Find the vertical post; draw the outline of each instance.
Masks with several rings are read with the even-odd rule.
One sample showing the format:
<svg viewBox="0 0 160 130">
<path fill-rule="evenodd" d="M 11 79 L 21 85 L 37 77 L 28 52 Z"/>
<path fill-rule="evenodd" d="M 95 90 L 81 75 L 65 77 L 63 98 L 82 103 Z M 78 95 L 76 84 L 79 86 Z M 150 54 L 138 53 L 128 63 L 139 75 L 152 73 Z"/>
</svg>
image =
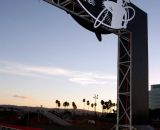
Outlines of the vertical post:
<svg viewBox="0 0 160 130">
<path fill-rule="evenodd" d="M 133 126 L 140 125 L 147 125 L 148 123 L 148 69 L 148 35 L 147 14 L 143 11 L 134 5 L 132 5 L 136 11 L 136 14 L 134 20 L 130 22 L 128 28 L 127 28 L 131 33 L 128 32 L 124 33 L 119 33 L 118 61 L 118 74 L 117 95 L 117 114 L 117 130 L 121 130 L 125 128 L 128 130 L 132 130 Z"/>
<path fill-rule="evenodd" d="M 148 123 L 149 106 L 148 103 L 148 30 L 147 13 L 145 13 L 145 12 L 134 5 L 131 6 L 135 8 L 136 14 L 134 20 L 129 23 L 128 29 L 131 33 L 132 31 L 132 53 L 131 51 L 132 57 L 132 81 L 132 104 L 133 102 L 132 109 L 132 121 L 134 126 L 141 125 L 147 125 Z"/>
<path fill-rule="evenodd" d="M 93 98 L 95 99 L 95 105 L 94 103 L 95 109 L 95 118 L 97 116 L 96 113 L 96 107 L 97 105 L 96 100 L 98 99 L 98 95 L 95 94 Z"/>
<path fill-rule="evenodd" d="M 132 83 L 131 79 L 132 71 L 131 67 L 132 65 L 132 58 L 131 53 L 132 49 L 131 42 L 131 33 L 129 32 L 122 32 L 124 33 L 119 33 L 118 42 L 118 76 L 117 93 L 117 128 L 115 129 L 120 130 L 121 130 L 125 128 L 127 130 L 132 130 Z"/>
</svg>

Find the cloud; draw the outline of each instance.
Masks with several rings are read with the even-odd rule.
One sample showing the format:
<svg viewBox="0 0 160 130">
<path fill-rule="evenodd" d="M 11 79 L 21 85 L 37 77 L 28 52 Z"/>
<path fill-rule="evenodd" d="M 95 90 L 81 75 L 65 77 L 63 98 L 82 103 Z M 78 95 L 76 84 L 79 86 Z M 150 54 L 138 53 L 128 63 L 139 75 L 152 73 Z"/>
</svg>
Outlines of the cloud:
<svg viewBox="0 0 160 130">
<path fill-rule="evenodd" d="M 28 67 L 25 69 L 32 73 L 41 74 L 53 76 L 67 76 L 72 75 L 72 71 L 66 69 L 53 67 L 44 67 L 38 66 L 40 67 Z"/>
<path fill-rule="evenodd" d="M 104 74 L 105 73 L 90 72 L 86 72 L 71 70 L 63 68 L 57 67 L 53 67 L 39 66 L 27 65 L 14 63 L 4 62 L 0 62 L 0 73 L 4 73 L 17 75 L 30 76 L 39 77 L 48 78 L 55 77 L 55 76 L 60 78 L 64 78 L 70 82 L 79 83 L 77 84 L 86 85 L 95 84 L 95 85 L 99 84 L 100 85 L 109 83 L 113 83 L 113 85 L 115 81 L 116 83 L 116 76 Z"/>
<path fill-rule="evenodd" d="M 94 85 L 99 84 L 99 85 L 102 84 L 100 85 L 108 83 L 107 81 L 100 81 L 96 79 L 92 78 L 86 78 L 80 77 L 78 78 L 70 78 L 69 81 L 77 83 L 84 85 L 92 84 L 96 84 Z"/>
<path fill-rule="evenodd" d="M 69 79 L 70 81 L 84 85 L 91 84 L 100 85 L 107 84 L 107 83 L 116 81 L 116 77 L 114 76 L 110 76 L 103 74 L 99 73 L 83 72 L 79 72 L 77 73 L 72 77 Z"/>
<path fill-rule="evenodd" d="M 28 97 L 24 96 L 17 95 L 13 95 L 12 97 L 22 99 L 28 99 Z"/>
</svg>

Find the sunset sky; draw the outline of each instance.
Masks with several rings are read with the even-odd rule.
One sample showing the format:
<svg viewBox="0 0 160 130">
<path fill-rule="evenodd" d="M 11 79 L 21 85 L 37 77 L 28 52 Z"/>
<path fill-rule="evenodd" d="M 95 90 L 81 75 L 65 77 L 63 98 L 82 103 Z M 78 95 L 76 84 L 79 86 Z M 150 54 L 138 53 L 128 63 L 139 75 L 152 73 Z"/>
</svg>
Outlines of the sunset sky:
<svg viewBox="0 0 160 130">
<path fill-rule="evenodd" d="M 116 101 L 116 91 L 117 69 L 117 36 L 112 34 L 108 35 L 103 35 L 103 41 L 99 42 L 96 38 L 94 33 L 87 31 L 78 24 L 65 12 L 44 2 L 40 2 L 37 0 L 1 0 L 0 3 L 0 104 L 24 105 L 31 106 L 38 106 L 42 105 L 46 107 L 55 107 L 55 100 L 57 99 L 62 102 L 67 101 L 71 102 L 75 101 L 79 108 L 83 108 L 82 99 L 90 100 L 91 103 L 94 102 L 93 95 L 98 93 L 99 97 L 97 101 L 100 108 L 100 100 L 110 100 Z M 149 84 L 156 84 L 160 83 L 160 62 L 159 58 L 160 54 L 160 14 L 159 16 L 160 8 L 160 0 L 132 0 L 133 3 L 148 13 L 149 43 Z"/>
</svg>

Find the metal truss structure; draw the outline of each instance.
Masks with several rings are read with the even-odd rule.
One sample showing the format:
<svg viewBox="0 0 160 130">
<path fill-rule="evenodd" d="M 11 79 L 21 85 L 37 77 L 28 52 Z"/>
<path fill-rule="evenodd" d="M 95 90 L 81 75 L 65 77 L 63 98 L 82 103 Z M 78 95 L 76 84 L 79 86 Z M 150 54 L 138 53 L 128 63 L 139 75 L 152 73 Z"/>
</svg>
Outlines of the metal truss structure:
<svg viewBox="0 0 160 130">
<path fill-rule="evenodd" d="M 132 33 L 126 30 L 116 30 L 105 27 L 102 24 L 101 28 L 105 29 L 110 32 L 115 34 L 118 35 L 118 60 L 118 74 L 117 93 L 117 123 L 115 128 L 114 129 L 116 128 L 116 130 L 131 130 L 133 129 L 132 124 L 132 90 L 131 77 L 132 69 L 131 71 L 132 65 L 132 58 L 131 54 L 132 48 Z M 70 14 L 75 15 L 93 24 L 94 23 L 94 19 L 84 11 L 81 7 L 77 2 L 76 0 L 42 0 L 65 11 Z"/>
<path fill-rule="evenodd" d="M 132 57 L 131 53 L 132 49 L 132 34 L 130 33 L 122 33 L 119 35 L 118 42 L 118 75 L 117 92 L 117 123 L 116 130 L 124 130 L 125 127 L 125 130 L 132 130 L 132 85 L 131 81 L 132 65 Z"/>
<path fill-rule="evenodd" d="M 77 1 L 78 0 L 41 0 L 44 1 L 63 10 L 70 14 L 77 16 L 84 20 L 93 24 L 94 24 L 95 20 L 81 7 Z M 108 31 L 117 35 L 119 34 L 119 30 L 117 30 L 105 27 L 103 25 L 100 27 Z M 120 30 L 120 32 L 125 32 L 128 30 Z"/>
</svg>

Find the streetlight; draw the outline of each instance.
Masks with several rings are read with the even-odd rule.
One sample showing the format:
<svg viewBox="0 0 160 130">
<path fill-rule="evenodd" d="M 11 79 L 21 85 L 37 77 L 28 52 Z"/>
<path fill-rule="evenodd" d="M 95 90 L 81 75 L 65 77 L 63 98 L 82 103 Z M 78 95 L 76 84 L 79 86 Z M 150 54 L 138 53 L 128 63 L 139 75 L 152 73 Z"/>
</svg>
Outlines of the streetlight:
<svg viewBox="0 0 160 130">
<path fill-rule="evenodd" d="M 95 94 L 93 98 L 95 99 L 95 105 L 94 103 L 95 108 L 94 106 L 95 112 L 95 118 L 96 116 L 96 108 L 97 104 L 96 101 L 98 98 L 98 94 Z"/>
</svg>

